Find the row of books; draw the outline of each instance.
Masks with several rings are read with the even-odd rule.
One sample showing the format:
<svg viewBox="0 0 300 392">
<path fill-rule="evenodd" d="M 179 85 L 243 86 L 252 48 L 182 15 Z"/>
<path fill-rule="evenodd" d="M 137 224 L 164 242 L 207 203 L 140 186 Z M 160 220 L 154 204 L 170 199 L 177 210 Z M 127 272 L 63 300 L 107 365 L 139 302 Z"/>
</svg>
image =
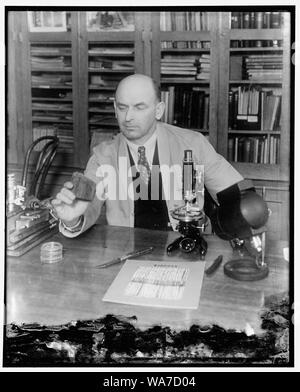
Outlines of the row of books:
<svg viewBox="0 0 300 392">
<path fill-rule="evenodd" d="M 54 125 L 50 125 L 40 124 L 36 121 L 33 125 L 33 141 L 34 141 L 41 137 L 46 136 L 57 136 L 59 139 L 58 152 L 67 152 L 72 153 L 74 149 L 74 141 L 73 132 L 72 128 L 68 125 L 64 124 Z M 37 144 L 34 149 L 40 152 L 47 142 L 47 139 Z"/>
<path fill-rule="evenodd" d="M 263 39 L 265 40 L 231 40 L 230 43 L 230 47 L 233 48 L 253 48 L 251 47 L 260 48 L 269 48 L 278 49 L 282 48 L 283 44 L 283 40 L 269 40 Z"/>
<path fill-rule="evenodd" d="M 32 109 L 37 110 L 56 110 L 71 111 L 72 113 L 72 104 L 66 103 L 61 103 L 37 102 L 33 102 L 32 105 Z"/>
<path fill-rule="evenodd" d="M 111 56 L 109 55 L 128 56 L 133 56 L 134 54 L 134 49 L 133 47 L 119 46 L 114 46 L 116 45 L 110 46 L 95 46 L 93 45 L 89 47 L 88 54 L 90 56 L 95 56 L 104 55 Z"/>
<path fill-rule="evenodd" d="M 250 80 L 262 81 L 269 80 L 281 80 L 282 78 L 283 59 L 282 55 L 266 54 L 260 55 L 250 55 L 244 58 L 245 64 L 245 70 L 247 79 Z"/>
<path fill-rule="evenodd" d="M 72 52 L 72 50 L 70 46 L 56 45 L 57 46 L 42 44 L 44 45 L 31 45 L 30 52 L 32 57 L 33 56 L 38 56 L 36 57 L 44 56 L 48 58 L 48 57 L 57 56 L 71 56 Z"/>
<path fill-rule="evenodd" d="M 208 12 L 201 12 L 196 11 L 192 12 L 160 12 L 160 27 L 161 31 L 205 31 L 210 30 L 212 21 L 212 14 Z"/>
<path fill-rule="evenodd" d="M 45 100 L 50 99 L 55 99 L 59 101 L 70 100 L 72 100 L 73 94 L 72 96 L 72 91 L 60 90 L 59 88 L 47 89 L 39 88 L 38 86 L 32 88 L 32 98 L 33 100 L 38 99 L 38 100 L 45 99 Z"/>
<path fill-rule="evenodd" d="M 267 12 L 231 12 L 231 29 L 262 29 L 277 28 L 281 28 L 283 21 L 283 13 L 277 11 L 273 12 L 265 11 Z"/>
<path fill-rule="evenodd" d="M 210 41 L 202 41 L 196 40 L 198 41 L 161 41 L 161 48 L 162 50 L 171 49 L 205 49 L 209 50 L 211 48 L 211 44 Z"/>
<path fill-rule="evenodd" d="M 232 89 L 229 92 L 229 129 L 248 130 L 256 130 L 269 131 L 280 130 L 281 108 L 281 93 L 280 89 L 276 90 L 262 90 L 253 86 L 251 88 L 239 86 L 236 90 Z"/>
<path fill-rule="evenodd" d="M 90 92 L 88 97 L 90 101 L 111 102 L 113 102 L 114 98 L 114 96 L 111 92 L 107 91 L 102 91 L 100 92 Z"/>
<path fill-rule="evenodd" d="M 211 67 L 210 58 L 210 54 L 203 54 L 196 60 L 197 68 L 197 72 L 196 79 L 203 80 L 209 80 L 210 78 L 210 71 Z"/>
<path fill-rule="evenodd" d="M 42 73 L 38 74 L 32 74 L 32 85 L 33 87 L 42 86 L 46 86 L 67 85 L 72 85 L 72 76 L 68 74 L 60 74 L 54 73 L 56 74 L 48 73 Z"/>
<path fill-rule="evenodd" d="M 73 118 L 72 113 L 57 111 L 58 112 L 52 111 L 43 110 L 37 111 L 38 110 L 33 110 L 32 115 L 34 120 L 47 121 L 59 122 L 60 121 L 73 121 Z"/>
<path fill-rule="evenodd" d="M 117 70 L 132 71 L 133 73 L 134 67 L 134 61 L 132 60 L 111 60 L 107 58 L 96 57 L 92 59 L 89 59 L 88 64 L 89 69 L 92 70 Z"/>
<path fill-rule="evenodd" d="M 259 163 L 266 164 L 279 164 L 280 139 L 278 136 L 250 137 L 237 136 L 235 137 L 228 137 L 228 158 L 230 161 L 237 162 Z"/>
<path fill-rule="evenodd" d="M 191 55 L 184 56 L 172 55 L 165 55 L 161 60 L 161 74 L 163 78 L 170 77 L 175 77 L 179 76 L 185 80 L 202 79 L 206 79 L 206 80 L 210 78 L 210 54 L 203 54 L 199 56 Z"/>
<path fill-rule="evenodd" d="M 39 69 L 52 70 L 53 68 L 62 69 L 60 70 L 69 69 L 71 66 L 71 58 L 69 57 L 60 56 L 56 57 L 42 57 L 32 56 L 31 59 L 31 68 L 32 70 Z"/>
<path fill-rule="evenodd" d="M 89 118 L 89 123 L 92 124 L 97 124 L 101 125 L 117 127 L 118 125 L 116 118 L 114 115 L 98 114 L 91 114 Z"/>
<path fill-rule="evenodd" d="M 119 74 L 114 74 L 112 75 L 108 74 L 106 75 L 90 75 L 90 81 L 89 86 L 90 88 L 95 87 L 95 88 L 102 87 L 111 87 L 115 88 L 118 84 L 122 78 L 122 76 L 117 75 Z"/>
<path fill-rule="evenodd" d="M 207 130 L 209 127 L 209 97 L 206 92 L 197 87 L 168 86 L 168 89 L 161 91 L 161 98 L 165 105 L 165 110 L 162 121 L 175 125 L 188 128 L 201 129 Z"/>
<path fill-rule="evenodd" d="M 280 81 L 282 78 L 283 60 L 283 56 L 280 54 L 269 54 L 251 55 L 243 56 L 234 54 L 230 56 L 230 80 L 246 80 L 263 81 L 267 80 L 276 81 Z"/>
<path fill-rule="evenodd" d="M 102 102 L 98 103 L 96 105 L 92 104 L 89 107 L 89 112 L 101 112 L 110 113 L 114 113 L 114 108 L 111 102 L 105 103 Z"/>
</svg>

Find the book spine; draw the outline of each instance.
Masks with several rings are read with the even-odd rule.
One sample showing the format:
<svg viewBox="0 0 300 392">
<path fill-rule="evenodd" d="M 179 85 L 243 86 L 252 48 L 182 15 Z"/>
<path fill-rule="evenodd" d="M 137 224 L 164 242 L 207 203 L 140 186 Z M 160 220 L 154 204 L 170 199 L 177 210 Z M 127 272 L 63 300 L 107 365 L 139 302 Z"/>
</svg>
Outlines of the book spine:
<svg viewBox="0 0 300 392">
<path fill-rule="evenodd" d="M 271 26 L 271 12 L 264 12 L 263 15 L 263 28 L 265 29 L 269 29 Z"/>
<path fill-rule="evenodd" d="M 281 22 L 280 18 L 281 18 L 280 12 L 272 12 L 271 14 L 271 18 L 270 27 L 273 28 L 280 28 L 281 26 Z"/>
<path fill-rule="evenodd" d="M 256 21 L 256 28 L 258 29 L 262 29 L 263 27 L 263 12 L 257 12 L 255 13 L 256 19 L 255 17 Z M 262 41 L 260 40 L 256 40 L 255 42 L 255 46 L 258 47 L 262 47 Z"/>
<path fill-rule="evenodd" d="M 230 137 L 228 139 L 228 160 L 230 161 L 234 161 L 234 138 Z"/>
</svg>

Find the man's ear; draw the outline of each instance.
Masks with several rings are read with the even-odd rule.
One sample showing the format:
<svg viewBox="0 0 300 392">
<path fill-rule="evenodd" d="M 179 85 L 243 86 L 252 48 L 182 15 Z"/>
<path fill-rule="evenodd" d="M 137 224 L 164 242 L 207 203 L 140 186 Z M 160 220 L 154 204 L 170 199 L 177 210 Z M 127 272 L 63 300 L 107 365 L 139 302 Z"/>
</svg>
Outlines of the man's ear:
<svg viewBox="0 0 300 392">
<path fill-rule="evenodd" d="M 156 112 L 155 116 L 157 120 L 160 120 L 163 115 L 165 108 L 165 103 L 163 102 L 159 102 L 156 106 Z"/>
</svg>

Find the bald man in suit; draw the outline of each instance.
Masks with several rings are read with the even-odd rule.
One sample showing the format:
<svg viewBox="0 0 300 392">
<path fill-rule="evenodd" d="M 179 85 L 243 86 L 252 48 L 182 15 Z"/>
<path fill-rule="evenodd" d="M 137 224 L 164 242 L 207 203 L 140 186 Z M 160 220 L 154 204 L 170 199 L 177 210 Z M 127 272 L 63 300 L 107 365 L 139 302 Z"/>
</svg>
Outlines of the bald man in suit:
<svg viewBox="0 0 300 392">
<path fill-rule="evenodd" d="M 75 195 L 72 191 L 73 183 L 67 182 L 52 202 L 57 214 L 61 221 L 60 230 L 66 236 L 73 237 L 78 235 L 93 225 L 100 216 L 102 205 L 106 203 L 106 216 L 108 224 L 117 226 L 140 227 L 163 230 L 174 230 L 177 223 L 172 217 L 170 211 L 180 203 L 180 199 L 182 184 L 180 175 L 170 176 L 170 172 L 161 169 L 168 168 L 181 167 L 185 149 L 192 150 L 195 161 L 204 167 L 204 182 L 207 190 L 213 199 L 217 201 L 216 194 L 221 191 L 244 179 L 222 156 L 217 153 L 205 137 L 200 133 L 170 125 L 160 121 L 165 107 L 161 101 L 158 87 L 150 77 L 140 74 L 135 74 L 127 77 L 120 82 L 116 90 L 114 106 L 120 132 L 113 140 L 104 142 L 95 147 L 84 174 L 95 182 L 97 191 L 94 199 L 90 202 L 76 199 Z M 140 149 L 141 145 L 145 154 L 150 181 L 144 187 L 139 170 Z"/>
</svg>

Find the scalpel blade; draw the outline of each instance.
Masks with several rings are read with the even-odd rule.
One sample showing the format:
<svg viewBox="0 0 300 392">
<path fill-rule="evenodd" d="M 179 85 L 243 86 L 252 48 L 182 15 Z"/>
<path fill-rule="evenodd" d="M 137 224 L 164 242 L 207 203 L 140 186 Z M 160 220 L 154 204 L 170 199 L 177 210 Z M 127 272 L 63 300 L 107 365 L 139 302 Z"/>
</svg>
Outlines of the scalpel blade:
<svg viewBox="0 0 300 392">
<path fill-rule="evenodd" d="M 134 251 L 125 255 L 121 257 L 119 257 L 103 264 L 97 265 L 95 268 L 101 269 L 99 268 L 105 268 L 112 265 L 119 263 L 133 257 L 135 257 L 152 252 L 154 248 L 155 247 L 147 247 L 149 248 L 142 249 L 138 251 Z"/>
</svg>

